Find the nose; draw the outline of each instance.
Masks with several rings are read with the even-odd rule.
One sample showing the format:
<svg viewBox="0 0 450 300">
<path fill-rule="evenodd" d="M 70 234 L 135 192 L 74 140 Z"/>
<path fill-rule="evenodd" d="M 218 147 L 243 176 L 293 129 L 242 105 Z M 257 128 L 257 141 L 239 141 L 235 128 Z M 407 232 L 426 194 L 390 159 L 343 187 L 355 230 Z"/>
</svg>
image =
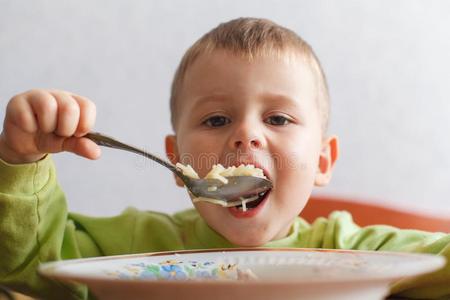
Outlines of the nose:
<svg viewBox="0 0 450 300">
<path fill-rule="evenodd" d="M 230 145 L 232 149 L 245 151 L 248 150 L 253 150 L 262 148 L 264 145 L 264 138 L 262 133 L 257 126 L 253 126 L 249 124 L 243 124 L 234 130 L 230 139 Z"/>
<path fill-rule="evenodd" d="M 234 147 L 235 149 L 244 148 L 250 148 L 254 149 L 256 148 L 260 148 L 261 144 L 261 143 L 258 139 L 254 138 L 255 139 L 251 139 L 248 141 L 243 141 L 239 140 L 234 142 Z"/>
</svg>

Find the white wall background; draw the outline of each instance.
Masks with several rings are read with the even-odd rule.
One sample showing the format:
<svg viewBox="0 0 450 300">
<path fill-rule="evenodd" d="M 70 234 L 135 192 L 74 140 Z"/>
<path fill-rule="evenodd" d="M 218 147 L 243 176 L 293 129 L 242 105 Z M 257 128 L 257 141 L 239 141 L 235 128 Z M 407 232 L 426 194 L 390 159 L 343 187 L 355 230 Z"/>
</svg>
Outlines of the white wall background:
<svg viewBox="0 0 450 300">
<path fill-rule="evenodd" d="M 294 30 L 312 44 L 322 62 L 328 77 L 332 98 L 331 132 L 341 137 L 341 155 L 331 185 L 316 192 L 355 197 L 424 212 L 450 216 L 450 2 L 409 0 L 399 1 L 298 1 L 217 1 L 90 1 L 86 0 L 52 1 L 0 0 L 0 117 L 2 121 L 7 101 L 15 94 L 36 87 L 66 89 L 86 96 L 94 100 L 98 108 L 97 130 L 106 133 L 164 156 L 164 136 L 170 132 L 168 101 L 169 88 L 173 73 L 183 53 L 196 39 L 219 23 L 240 16 L 266 17 Z M 60 181 L 68 197 L 70 210 L 96 215 L 110 215 L 118 213 L 127 206 L 171 212 L 190 206 L 185 190 L 175 187 L 171 174 L 160 167 L 131 154 L 105 149 L 101 160 L 93 162 L 68 154 L 55 155 Z"/>
</svg>

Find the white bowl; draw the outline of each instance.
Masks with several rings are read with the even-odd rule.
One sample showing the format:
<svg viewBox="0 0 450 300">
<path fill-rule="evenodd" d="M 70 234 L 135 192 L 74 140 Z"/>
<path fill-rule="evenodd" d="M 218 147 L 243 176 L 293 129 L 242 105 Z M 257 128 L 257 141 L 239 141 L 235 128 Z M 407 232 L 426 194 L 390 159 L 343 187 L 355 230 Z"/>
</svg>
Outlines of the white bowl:
<svg viewBox="0 0 450 300">
<path fill-rule="evenodd" d="M 433 255 L 386 252 L 287 248 L 280 249 L 258 248 L 248 249 L 225 249 L 164 252 L 61 261 L 43 264 L 39 269 L 40 274 L 60 281 L 85 283 L 99 299 L 148 299 L 219 300 L 223 299 L 242 300 L 260 299 L 275 300 L 306 299 L 310 300 L 327 299 L 339 300 L 366 299 L 383 299 L 388 293 L 390 284 L 399 279 L 433 271 L 445 265 L 445 258 Z"/>
</svg>

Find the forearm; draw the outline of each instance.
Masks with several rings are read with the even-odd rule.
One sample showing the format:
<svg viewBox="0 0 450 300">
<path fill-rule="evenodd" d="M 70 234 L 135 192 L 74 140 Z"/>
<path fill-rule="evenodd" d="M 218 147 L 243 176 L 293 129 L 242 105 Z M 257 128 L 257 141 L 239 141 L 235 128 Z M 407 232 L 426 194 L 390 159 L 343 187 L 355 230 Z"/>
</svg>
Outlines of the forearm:
<svg viewBox="0 0 450 300">
<path fill-rule="evenodd" d="M 444 268 L 432 273 L 419 276 L 412 278 L 408 278 L 395 283 L 392 287 L 391 293 L 406 297 L 416 299 L 449 299 L 450 295 L 450 234 L 437 239 L 428 243 L 424 243 L 413 248 L 411 252 L 422 253 L 437 254 L 446 258 L 447 262 Z"/>
<path fill-rule="evenodd" d="M 21 165 L 10 165 L 0 161 L 0 237 L 0 252 L 2 256 L 0 260 L 0 283 L 21 291 L 47 298 L 64 295 L 65 299 L 70 296 L 74 298 L 83 297 L 82 292 L 57 284 L 40 277 L 36 272 L 39 264 L 43 262 L 61 259 L 61 250 L 63 246 L 64 233 L 66 229 L 67 211 L 65 198 L 56 181 L 54 167 L 50 158 L 46 158 L 40 162 Z M 51 291 L 52 297 L 47 293 Z"/>
<path fill-rule="evenodd" d="M 360 250 L 393 251 L 400 252 L 423 253 L 442 255 L 447 259 L 447 263 L 445 267 L 433 273 L 402 280 L 396 283 L 392 286 L 391 293 L 409 298 L 420 299 L 437 299 L 450 297 L 450 234 L 442 233 L 434 233 L 415 230 L 403 230 L 388 226 L 379 225 L 362 228 L 358 227 L 347 215 L 337 220 L 332 218 L 331 228 L 338 228 L 327 240 L 339 243 L 334 245 L 337 248 L 342 248 Z"/>
<path fill-rule="evenodd" d="M 394 251 L 433 254 L 440 255 L 446 258 L 447 262 L 443 268 L 434 272 L 411 278 L 407 278 L 394 283 L 391 287 L 391 294 L 412 299 L 448 299 L 450 296 L 450 235 L 442 233 L 434 233 L 412 230 L 401 230 L 386 226 L 375 226 L 371 228 L 362 229 L 360 234 L 365 235 L 365 231 L 373 231 L 364 238 L 359 237 L 358 249 L 363 249 L 385 251 Z M 376 245 L 376 249 L 371 249 L 372 245 Z"/>
</svg>

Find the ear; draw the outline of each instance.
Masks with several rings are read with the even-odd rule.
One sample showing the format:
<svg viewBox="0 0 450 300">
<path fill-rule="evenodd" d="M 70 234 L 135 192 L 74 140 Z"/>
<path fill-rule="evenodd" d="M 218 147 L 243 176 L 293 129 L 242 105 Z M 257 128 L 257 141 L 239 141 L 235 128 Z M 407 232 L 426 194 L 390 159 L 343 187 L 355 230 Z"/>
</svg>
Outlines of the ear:
<svg viewBox="0 0 450 300">
<path fill-rule="evenodd" d="M 326 186 L 330 182 L 334 165 L 339 156 L 339 152 L 338 137 L 336 136 L 330 136 L 322 142 L 322 149 L 319 158 L 317 171 L 315 181 L 315 186 Z"/>
<path fill-rule="evenodd" d="M 179 154 L 177 145 L 176 140 L 176 136 L 174 135 L 167 135 L 165 139 L 165 143 L 166 155 L 170 162 L 175 165 L 175 164 L 179 162 Z M 185 187 L 183 182 L 179 177 L 174 174 L 175 180 L 176 180 L 176 184 L 181 187 Z"/>
</svg>

